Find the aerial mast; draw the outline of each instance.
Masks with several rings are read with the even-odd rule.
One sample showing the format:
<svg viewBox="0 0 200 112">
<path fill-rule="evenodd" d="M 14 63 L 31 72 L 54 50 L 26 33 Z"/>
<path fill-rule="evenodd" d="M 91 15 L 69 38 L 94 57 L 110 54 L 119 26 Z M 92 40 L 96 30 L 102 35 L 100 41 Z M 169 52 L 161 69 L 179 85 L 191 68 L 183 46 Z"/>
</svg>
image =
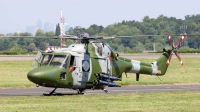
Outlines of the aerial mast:
<svg viewBox="0 0 200 112">
<path fill-rule="evenodd" d="M 65 31 L 65 26 L 66 22 L 65 24 L 65 19 L 62 15 L 62 10 L 61 8 L 61 13 L 60 22 L 60 26 L 59 24 L 60 28 L 60 38 L 61 36 L 60 41 L 60 46 L 61 48 L 65 46 L 66 46 L 65 43 L 65 39 L 61 38 L 64 37 L 65 34 L 66 36 Z"/>
<path fill-rule="evenodd" d="M 181 35 L 188 35 L 186 34 L 187 26 L 186 24 L 182 24 L 180 27 L 181 33 Z M 184 39 L 180 44 L 182 43 L 184 47 Z"/>
</svg>

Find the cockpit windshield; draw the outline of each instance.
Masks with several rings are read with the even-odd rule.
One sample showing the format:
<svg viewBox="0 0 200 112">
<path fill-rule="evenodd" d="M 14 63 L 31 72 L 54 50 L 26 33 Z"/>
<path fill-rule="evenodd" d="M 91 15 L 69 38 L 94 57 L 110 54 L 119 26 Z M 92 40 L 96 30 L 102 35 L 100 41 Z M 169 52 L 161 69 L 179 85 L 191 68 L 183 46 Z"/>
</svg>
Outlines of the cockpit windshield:
<svg viewBox="0 0 200 112">
<path fill-rule="evenodd" d="M 41 59 L 40 64 L 42 66 L 48 65 L 53 66 L 57 66 L 65 68 L 67 67 L 68 58 L 67 57 L 69 56 L 65 55 L 54 55 L 54 56 L 51 54 L 43 54 Z"/>
<path fill-rule="evenodd" d="M 53 66 L 57 66 L 66 68 L 67 64 L 67 55 L 54 55 L 53 59 L 52 60 L 49 65 Z"/>
<path fill-rule="evenodd" d="M 52 55 L 43 55 L 41 61 L 41 65 L 48 65 L 52 57 Z"/>
</svg>

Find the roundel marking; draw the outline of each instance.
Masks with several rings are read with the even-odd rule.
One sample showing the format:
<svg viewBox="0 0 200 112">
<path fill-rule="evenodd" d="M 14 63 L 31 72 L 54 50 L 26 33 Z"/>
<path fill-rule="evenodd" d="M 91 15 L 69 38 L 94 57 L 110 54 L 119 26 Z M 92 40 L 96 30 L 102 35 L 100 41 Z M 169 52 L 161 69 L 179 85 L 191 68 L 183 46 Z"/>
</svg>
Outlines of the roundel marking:
<svg viewBox="0 0 200 112">
<path fill-rule="evenodd" d="M 86 71 L 88 71 L 90 67 L 89 62 L 87 61 L 83 61 L 83 65 L 81 66 L 83 66 L 83 70 Z"/>
</svg>

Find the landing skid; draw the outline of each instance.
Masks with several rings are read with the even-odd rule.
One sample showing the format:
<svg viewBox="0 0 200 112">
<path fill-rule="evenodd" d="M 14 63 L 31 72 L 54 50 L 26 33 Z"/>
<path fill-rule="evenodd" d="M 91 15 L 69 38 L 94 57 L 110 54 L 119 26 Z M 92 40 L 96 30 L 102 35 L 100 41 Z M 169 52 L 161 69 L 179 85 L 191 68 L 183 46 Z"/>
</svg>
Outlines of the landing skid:
<svg viewBox="0 0 200 112">
<path fill-rule="evenodd" d="M 53 95 L 53 94 L 57 88 L 56 88 L 48 94 L 44 94 L 46 93 L 42 94 L 45 96 L 49 96 Z"/>
</svg>

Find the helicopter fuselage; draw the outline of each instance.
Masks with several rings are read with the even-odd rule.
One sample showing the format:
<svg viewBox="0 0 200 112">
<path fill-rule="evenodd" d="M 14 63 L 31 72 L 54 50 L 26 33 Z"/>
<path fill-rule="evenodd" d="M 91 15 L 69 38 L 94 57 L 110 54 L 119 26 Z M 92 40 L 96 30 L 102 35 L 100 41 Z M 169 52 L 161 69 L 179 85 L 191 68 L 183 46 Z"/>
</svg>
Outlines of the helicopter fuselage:
<svg viewBox="0 0 200 112">
<path fill-rule="evenodd" d="M 64 88 L 79 89 L 101 89 L 106 86 L 113 87 L 118 87 L 121 85 L 116 84 L 115 81 L 121 81 L 123 72 L 127 73 L 130 72 L 130 73 L 156 75 L 162 75 L 166 72 L 166 67 L 164 68 L 158 66 L 159 60 L 166 62 L 169 54 L 168 52 L 165 52 L 165 55 L 152 63 L 146 63 L 134 60 L 127 59 L 123 58 L 120 58 L 118 54 L 113 52 L 109 46 L 109 45 L 105 44 L 101 42 L 92 42 L 88 44 L 73 44 L 66 48 L 62 48 L 50 53 L 41 53 L 40 57 L 37 61 L 39 66 L 30 71 L 27 76 L 29 80 L 38 85 L 46 87 Z"/>
</svg>

